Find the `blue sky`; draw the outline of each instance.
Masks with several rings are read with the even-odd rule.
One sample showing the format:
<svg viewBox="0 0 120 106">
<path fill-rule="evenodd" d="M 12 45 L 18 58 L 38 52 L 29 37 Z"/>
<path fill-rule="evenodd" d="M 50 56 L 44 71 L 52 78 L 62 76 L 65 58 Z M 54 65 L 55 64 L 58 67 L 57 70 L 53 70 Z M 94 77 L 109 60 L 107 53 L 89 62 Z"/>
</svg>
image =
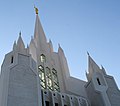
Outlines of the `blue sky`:
<svg viewBox="0 0 120 106">
<path fill-rule="evenodd" d="M 120 51 L 120 45 L 119 47 L 120 41 L 120 0 L 9 0 L 11 1 L 5 0 L 0 0 L 0 57 L 0 63 L 2 63 L 5 54 L 12 50 L 12 46 L 14 41 L 18 39 L 18 35 L 21 30 L 22 34 L 22 37 L 25 43 L 25 45 L 29 44 L 31 37 L 34 33 L 35 16 L 34 7 L 34 3 L 38 7 L 40 19 L 45 33 L 48 40 L 51 39 L 53 43 L 55 51 L 57 50 L 59 42 L 64 51 L 67 59 L 71 75 L 81 79 L 86 80 L 85 75 L 85 70 L 87 70 L 88 61 L 86 52 L 89 51 L 91 56 L 96 62 L 99 66 L 103 65 L 106 70 L 107 74 L 114 76 L 115 80 L 116 80 L 119 87 L 120 88 Z"/>
</svg>

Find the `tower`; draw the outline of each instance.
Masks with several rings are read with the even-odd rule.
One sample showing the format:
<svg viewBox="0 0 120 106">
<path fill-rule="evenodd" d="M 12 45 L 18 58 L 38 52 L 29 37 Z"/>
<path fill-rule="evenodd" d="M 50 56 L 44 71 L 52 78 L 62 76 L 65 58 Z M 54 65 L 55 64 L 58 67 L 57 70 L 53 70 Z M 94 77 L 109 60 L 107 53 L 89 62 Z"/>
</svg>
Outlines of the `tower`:
<svg viewBox="0 0 120 106">
<path fill-rule="evenodd" d="M 1 70 L 0 85 L 0 106 L 18 106 L 16 105 L 23 106 L 33 106 L 33 105 L 37 106 L 41 106 L 39 98 L 40 100 L 41 91 L 40 89 L 38 76 L 36 66 L 36 62 L 34 61 L 29 53 L 29 47 L 25 48 L 25 46 L 21 37 L 21 33 L 20 32 L 19 38 L 16 45 L 16 41 L 13 46 L 13 50 L 5 56 L 4 62 L 3 62 Z"/>
<path fill-rule="evenodd" d="M 89 54 L 88 56 L 88 62 L 89 60 L 88 67 L 88 73 L 86 73 L 86 74 L 88 81 L 85 87 L 92 106 L 119 106 L 120 104 L 120 93 L 118 88 L 113 77 L 106 74 L 106 72 L 104 68 L 103 69 L 103 65 L 102 68 L 99 68 L 99 67 L 95 62 L 90 56 Z"/>
</svg>

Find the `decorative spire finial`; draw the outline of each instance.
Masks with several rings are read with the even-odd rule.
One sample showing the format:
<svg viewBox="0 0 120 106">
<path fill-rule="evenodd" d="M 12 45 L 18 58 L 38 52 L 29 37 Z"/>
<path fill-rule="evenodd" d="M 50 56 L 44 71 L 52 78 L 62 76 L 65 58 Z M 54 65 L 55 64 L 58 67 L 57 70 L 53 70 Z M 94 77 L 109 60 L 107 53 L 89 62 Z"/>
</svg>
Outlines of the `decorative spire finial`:
<svg viewBox="0 0 120 106">
<path fill-rule="evenodd" d="M 21 30 L 19 33 L 19 36 L 21 36 Z"/>
<path fill-rule="evenodd" d="M 38 8 L 34 6 L 34 8 L 37 15 L 38 13 Z"/>
</svg>

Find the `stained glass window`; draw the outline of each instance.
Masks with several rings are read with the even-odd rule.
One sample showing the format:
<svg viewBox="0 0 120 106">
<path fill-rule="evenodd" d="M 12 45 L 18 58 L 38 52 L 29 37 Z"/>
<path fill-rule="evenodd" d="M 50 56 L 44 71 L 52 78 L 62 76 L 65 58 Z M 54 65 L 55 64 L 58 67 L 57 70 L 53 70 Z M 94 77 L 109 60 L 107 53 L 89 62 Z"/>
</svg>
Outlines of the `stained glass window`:
<svg viewBox="0 0 120 106">
<path fill-rule="evenodd" d="M 40 83 L 43 89 L 47 88 L 46 87 L 45 82 L 45 75 L 43 66 L 40 65 L 39 68 L 39 72 L 38 70 L 39 73 Z"/>
</svg>

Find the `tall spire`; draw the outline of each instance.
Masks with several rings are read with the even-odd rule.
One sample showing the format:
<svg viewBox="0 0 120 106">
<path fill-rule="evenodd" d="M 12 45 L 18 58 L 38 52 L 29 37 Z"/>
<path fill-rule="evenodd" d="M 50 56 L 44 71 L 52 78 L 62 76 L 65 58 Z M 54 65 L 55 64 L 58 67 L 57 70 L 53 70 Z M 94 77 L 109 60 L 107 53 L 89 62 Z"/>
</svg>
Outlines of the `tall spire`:
<svg viewBox="0 0 120 106">
<path fill-rule="evenodd" d="M 36 46 L 40 46 L 42 49 L 46 47 L 43 47 L 46 45 L 47 41 L 42 27 L 38 14 L 38 10 L 35 6 L 36 16 L 35 28 L 34 33 L 34 38 L 36 41 Z"/>
</svg>

